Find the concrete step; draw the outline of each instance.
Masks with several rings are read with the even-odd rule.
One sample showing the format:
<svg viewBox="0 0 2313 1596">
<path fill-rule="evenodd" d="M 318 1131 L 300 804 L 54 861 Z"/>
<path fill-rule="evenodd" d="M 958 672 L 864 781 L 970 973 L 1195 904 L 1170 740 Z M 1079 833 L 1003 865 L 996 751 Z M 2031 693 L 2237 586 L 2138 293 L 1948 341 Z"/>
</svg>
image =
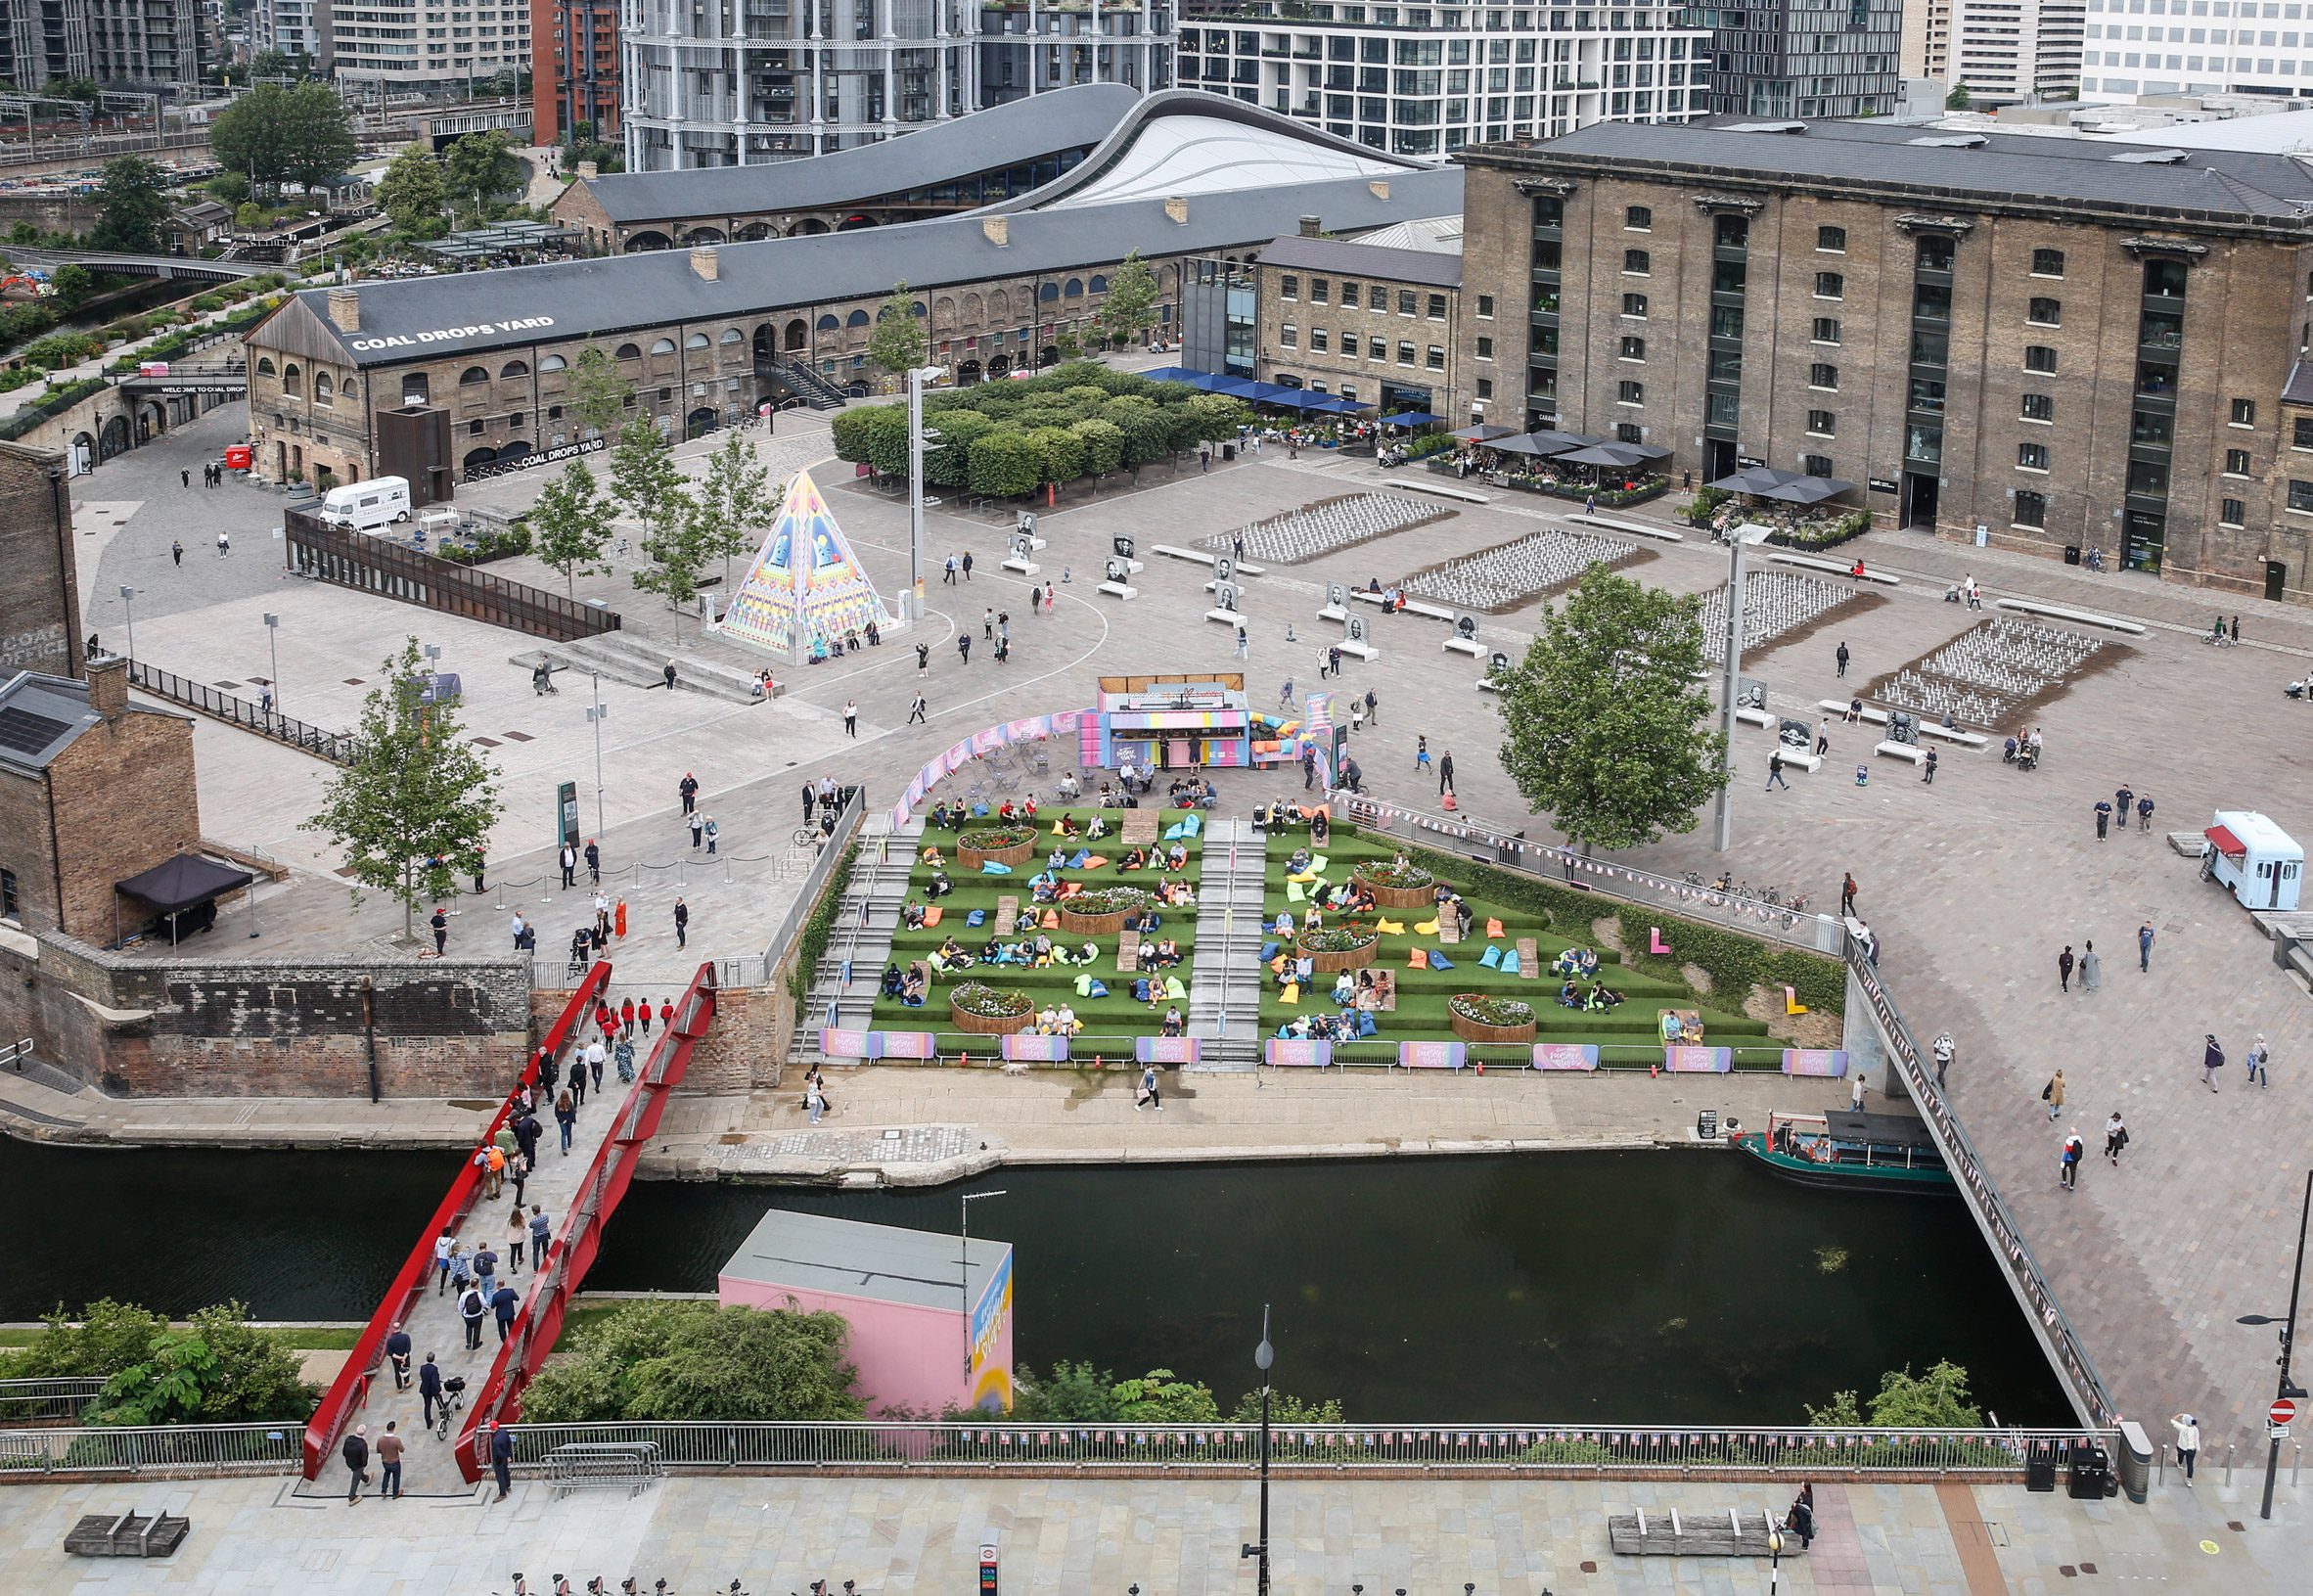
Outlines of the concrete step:
<svg viewBox="0 0 2313 1596">
<path fill-rule="evenodd" d="M 515 662 L 532 665 L 541 655 L 555 663 L 556 669 L 597 674 L 624 685 L 646 689 L 663 686 L 663 666 L 671 657 L 677 667 L 676 690 L 698 693 L 729 702 L 756 704 L 752 681 L 745 672 L 678 654 L 670 656 L 612 633 L 593 638 L 549 644 L 539 651 L 514 657 Z"/>
</svg>

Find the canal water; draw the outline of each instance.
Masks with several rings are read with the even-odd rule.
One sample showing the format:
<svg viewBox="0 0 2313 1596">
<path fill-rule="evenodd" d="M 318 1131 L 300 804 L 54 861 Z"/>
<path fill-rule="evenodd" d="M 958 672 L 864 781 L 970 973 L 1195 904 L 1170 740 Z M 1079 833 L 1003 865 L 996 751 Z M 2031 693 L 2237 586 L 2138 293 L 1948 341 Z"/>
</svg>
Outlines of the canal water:
<svg viewBox="0 0 2313 1596">
<path fill-rule="evenodd" d="M 751 1186 L 636 1182 L 611 1226 L 589 1289 L 712 1291 L 717 1269 L 770 1206 L 955 1233 L 963 1193 L 1004 1191 L 974 1207 L 974 1231 L 1016 1245 L 1016 1358 L 1034 1367 L 1079 1358 L 1127 1376 L 1159 1367 L 1211 1384 L 1227 1407 L 1249 1386 L 1263 1301 L 1272 1304 L 1278 1389 L 1338 1399 L 1356 1421 L 1793 1424 L 1837 1389 L 1876 1390 L 1882 1370 L 1950 1358 L 1971 1370 L 1977 1398 L 2010 1424 L 2069 1422 L 2061 1391 L 1995 1264 L 1958 1200 L 1824 1195 L 1786 1184 L 1725 1153 L 1599 1153 L 1441 1160 L 1008 1170 L 934 1191 L 831 1193 Z M 28 1319 L 56 1303 L 111 1295 L 175 1312 L 239 1296 L 262 1318 L 363 1318 L 372 1308 L 453 1172 L 436 1155 L 90 1151 L 0 1142 L 0 1210 L 8 1214 L 0 1319 Z"/>
</svg>

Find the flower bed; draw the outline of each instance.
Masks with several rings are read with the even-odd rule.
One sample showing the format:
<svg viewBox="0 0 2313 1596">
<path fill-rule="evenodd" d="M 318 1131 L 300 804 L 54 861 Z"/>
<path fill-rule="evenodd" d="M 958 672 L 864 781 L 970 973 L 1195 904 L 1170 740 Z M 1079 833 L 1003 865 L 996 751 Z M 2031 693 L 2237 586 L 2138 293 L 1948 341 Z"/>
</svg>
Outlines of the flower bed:
<svg viewBox="0 0 2313 1596">
<path fill-rule="evenodd" d="M 1378 906 L 1402 909 L 1426 909 L 1434 906 L 1436 879 L 1430 871 L 1409 864 L 1400 866 L 1391 861 L 1377 861 L 1358 864 L 1352 871 L 1352 879 L 1371 892 Z"/>
<path fill-rule="evenodd" d="M 975 827 L 960 832 L 957 837 L 957 858 L 960 869 L 975 871 L 989 861 L 1016 867 L 1026 862 L 1036 845 L 1036 834 L 1030 827 Z"/>
<path fill-rule="evenodd" d="M 1152 896 L 1141 889 L 1126 887 L 1109 887 L 1093 889 L 1060 901 L 1057 906 L 1063 930 L 1073 935 L 1097 936 L 1120 933 L 1126 916 L 1148 906 Z"/>
<path fill-rule="evenodd" d="M 1032 1000 L 1024 993 L 1000 989 L 975 981 L 965 981 L 952 989 L 949 1000 L 952 1025 L 960 1031 L 978 1034 L 1009 1034 L 1025 1030 L 1034 1023 L 1035 1011 Z"/>
<path fill-rule="evenodd" d="M 1324 928 L 1299 933 L 1295 937 L 1296 950 L 1311 959 L 1313 971 L 1323 973 L 1361 969 L 1373 964 L 1378 954 L 1379 935 L 1370 929 L 1352 926 Z"/>
<path fill-rule="evenodd" d="M 1452 1028 L 1458 1038 L 1470 1042 L 1520 1043 L 1533 1041 L 1538 1026 L 1533 1008 L 1521 1000 L 1485 994 L 1461 993 L 1447 1000 Z"/>
</svg>

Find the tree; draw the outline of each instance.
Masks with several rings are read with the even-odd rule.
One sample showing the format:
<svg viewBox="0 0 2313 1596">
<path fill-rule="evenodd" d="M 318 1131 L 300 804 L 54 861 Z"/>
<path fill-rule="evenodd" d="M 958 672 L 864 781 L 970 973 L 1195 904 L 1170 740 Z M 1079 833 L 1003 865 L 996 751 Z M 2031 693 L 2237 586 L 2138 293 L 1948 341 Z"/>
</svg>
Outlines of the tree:
<svg viewBox="0 0 2313 1596">
<path fill-rule="evenodd" d="M 587 437 L 608 436 L 622 421 L 635 388 L 621 376 L 614 361 L 600 346 L 590 343 L 583 348 L 573 364 L 568 388 L 570 412 Z"/>
<path fill-rule="evenodd" d="M 1098 322 L 1103 332 L 1112 342 L 1121 344 L 1142 334 L 1151 324 L 1159 287 L 1156 275 L 1134 250 L 1111 277 Z"/>
<path fill-rule="evenodd" d="M 56 269 L 51 279 L 54 302 L 59 309 L 69 311 L 75 308 L 88 297 L 95 285 L 95 279 L 87 268 L 76 263 L 68 263 Z"/>
<path fill-rule="evenodd" d="M 397 229 L 421 238 L 439 238 L 447 231 L 444 211 L 448 196 L 442 163 L 426 144 L 414 142 L 394 157 L 376 188 L 378 202 Z"/>
<path fill-rule="evenodd" d="M 634 1422 L 707 1419 L 745 1422 L 855 1420 L 865 1415 L 865 1403 L 850 1391 L 858 1370 L 845 1359 L 849 1325 L 836 1312 L 800 1312 L 791 1306 L 773 1311 L 694 1300 L 642 1300 L 622 1304 L 576 1336 L 522 1392 L 522 1417 L 528 1423 Z"/>
<path fill-rule="evenodd" d="M 477 224 L 485 219 L 490 205 L 498 196 L 523 188 L 528 170 L 521 159 L 513 154 L 506 132 L 494 130 L 467 135 L 451 145 L 443 163 L 444 181 L 449 193 L 466 205 Z"/>
<path fill-rule="evenodd" d="M 752 446 L 735 433 L 728 434 L 722 446 L 709 456 L 704 477 L 697 492 L 694 532 L 703 559 L 723 558 L 726 592 L 729 588 L 731 557 L 749 552 L 755 543 L 754 533 L 772 522 L 784 500 L 785 485 L 770 488 L 768 468 L 760 464 Z"/>
<path fill-rule="evenodd" d="M 927 337 L 914 309 L 914 300 L 903 279 L 879 310 L 866 350 L 869 361 L 895 378 L 926 363 Z"/>
<path fill-rule="evenodd" d="M 357 150 L 347 111 L 332 86 L 310 81 L 288 87 L 264 83 L 236 98 L 210 128 L 210 152 L 225 169 L 242 172 L 257 187 L 274 187 L 288 181 L 312 186 L 341 174 L 354 159 Z"/>
<path fill-rule="evenodd" d="M 344 848 L 357 903 L 364 888 L 386 893 L 405 908 L 404 937 L 412 935 L 415 911 L 422 900 L 451 894 L 454 875 L 476 860 L 502 808 L 493 770 L 465 739 L 454 702 L 423 702 L 433 678 L 413 635 L 398 657 L 384 661 L 386 680 L 367 694 L 351 764 L 336 777 L 316 813 L 300 825 Z"/>
<path fill-rule="evenodd" d="M 167 178 L 159 164 L 140 157 L 122 156 L 106 162 L 97 194 L 99 218 L 89 238 L 93 249 L 129 252 L 152 252 L 160 247 L 159 229 L 171 209 Z"/>
<path fill-rule="evenodd" d="M 1029 436 L 1011 427 L 1001 427 L 980 437 L 971 448 L 969 466 L 970 485 L 974 491 L 998 497 L 1018 497 L 1033 492 L 1043 480 L 1043 453 Z"/>
<path fill-rule="evenodd" d="M 1971 110 L 1973 97 L 1969 87 L 1964 81 L 1954 85 L 1947 97 L 1947 110 L 1958 112 Z"/>
<path fill-rule="evenodd" d="M 616 507 L 599 490 L 593 474 L 582 459 L 569 461 L 562 476 L 543 487 L 528 518 L 534 536 L 534 550 L 548 566 L 566 575 L 567 591 L 574 598 L 574 577 L 576 573 L 603 574 L 610 569 L 602 563 L 611 539 Z"/>
<path fill-rule="evenodd" d="M 90 1415 L 96 1424 L 139 1427 L 179 1424 L 219 1424 L 294 1419 L 309 1414 L 321 1391 L 301 1378 L 298 1356 L 248 1321 L 247 1305 L 237 1301 L 204 1308 L 192 1315 L 185 1330 L 165 1329 L 153 1340 L 144 1358 L 113 1375 Z"/>
<path fill-rule="evenodd" d="M 207 180 L 204 187 L 211 199 L 230 206 L 237 206 L 250 198 L 252 192 L 250 182 L 245 173 L 237 171 L 224 171 Z"/>
<path fill-rule="evenodd" d="M 1969 1373 L 1963 1366 L 1941 1359 L 1922 1376 L 1913 1376 L 1909 1367 L 1884 1372 L 1880 1390 L 1872 1400 L 1868 1421 L 1862 1416 L 1855 1391 L 1836 1391 L 1829 1405 L 1806 1407 L 1810 1424 L 1832 1428 L 1918 1428 L 1979 1429 L 1983 1423 L 1981 1408 L 1968 1400 Z"/>
<path fill-rule="evenodd" d="M 1542 631 L 1519 663 L 1496 675 L 1503 727 L 1502 763 L 1534 812 L 1548 814 L 1568 837 L 1590 848 L 1629 849 L 1695 827 L 1698 807 L 1724 783 L 1724 738 L 1703 728 L 1711 701 L 1698 680 L 1706 670 L 1697 598 L 1655 590 L 1593 565 L 1561 606 L 1545 607 Z"/>
<path fill-rule="evenodd" d="M 263 79 L 303 75 L 288 55 L 277 49 L 256 51 L 248 65 L 248 76 L 249 81 L 259 81 Z"/>
<path fill-rule="evenodd" d="M 654 565 L 634 572 L 631 580 L 638 589 L 662 595 L 677 612 L 676 636 L 680 640 L 680 613 L 694 602 L 705 557 L 699 539 L 694 501 L 674 461 L 668 439 L 647 416 L 624 428 L 612 453 L 612 495 L 641 524 L 644 533 L 642 549 Z"/>
<path fill-rule="evenodd" d="M 1113 1389 L 1117 1420 L 1129 1423 L 1167 1424 L 1203 1424 L 1220 1422 L 1217 1402 L 1207 1385 L 1180 1380 L 1170 1369 L 1156 1369 L 1145 1376 L 1118 1382 Z"/>
<path fill-rule="evenodd" d="M 0 1355 L 0 1379 L 109 1377 L 144 1358 L 154 1339 L 168 1328 L 164 1317 L 148 1309 L 108 1298 L 84 1305 L 76 1323 L 62 1304 L 43 1316 L 44 1331 L 20 1350 Z"/>
</svg>

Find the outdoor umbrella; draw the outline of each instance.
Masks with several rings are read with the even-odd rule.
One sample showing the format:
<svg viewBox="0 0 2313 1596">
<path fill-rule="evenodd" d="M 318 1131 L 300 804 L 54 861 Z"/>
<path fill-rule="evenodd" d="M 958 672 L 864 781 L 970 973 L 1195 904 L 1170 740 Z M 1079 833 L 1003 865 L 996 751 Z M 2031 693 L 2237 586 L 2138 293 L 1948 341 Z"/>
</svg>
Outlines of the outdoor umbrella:
<svg viewBox="0 0 2313 1596">
<path fill-rule="evenodd" d="M 1488 443 L 1496 439 L 1517 435 L 1517 428 L 1493 424 L 1478 424 L 1451 432 L 1447 435 L 1458 440 L 1481 443 Z"/>
<path fill-rule="evenodd" d="M 1301 390 L 1282 385 L 1255 384 L 1255 391 L 1249 396 L 1257 403 L 1299 408 L 1306 402 Z"/>
<path fill-rule="evenodd" d="M 1425 411 L 1414 411 L 1380 417 L 1380 424 L 1388 426 L 1411 427 L 1430 425 L 1440 421 L 1440 417 Z"/>
<path fill-rule="evenodd" d="M 1550 455 L 1557 455 L 1571 450 L 1602 444 L 1606 439 L 1591 435 L 1546 429 L 1536 431 L 1526 435 L 1538 446 L 1533 452 Z"/>
<path fill-rule="evenodd" d="M 1487 442 L 1482 446 L 1504 453 L 1538 456 L 1556 452 L 1552 447 L 1543 443 L 1533 434 L 1504 436 Z"/>
<path fill-rule="evenodd" d="M 1555 457 L 1562 463 L 1619 468 L 1626 468 L 1640 464 L 1648 457 L 1648 451 L 1636 446 L 1613 443 L 1603 443 L 1574 450 Z"/>
<path fill-rule="evenodd" d="M 1764 491 L 1761 496 L 1800 506 L 1811 506 L 1852 490 L 1856 486 L 1852 482 L 1816 477 L 1802 477 L 1797 479 Z"/>
<path fill-rule="evenodd" d="M 1210 388 L 1210 391 L 1247 399 L 1255 397 L 1262 386 L 1247 380 L 1224 376 L 1213 378 Z"/>
<path fill-rule="evenodd" d="M 1709 483 L 1710 487 L 1724 491 L 1760 495 L 1766 495 L 1792 482 L 1803 480 L 1800 475 L 1763 466 L 1746 468 Z"/>
<path fill-rule="evenodd" d="M 1147 380 L 1162 382 L 1192 382 L 1204 374 L 1194 373 L 1183 367 L 1172 366 L 1144 371 L 1138 374 Z"/>
</svg>

